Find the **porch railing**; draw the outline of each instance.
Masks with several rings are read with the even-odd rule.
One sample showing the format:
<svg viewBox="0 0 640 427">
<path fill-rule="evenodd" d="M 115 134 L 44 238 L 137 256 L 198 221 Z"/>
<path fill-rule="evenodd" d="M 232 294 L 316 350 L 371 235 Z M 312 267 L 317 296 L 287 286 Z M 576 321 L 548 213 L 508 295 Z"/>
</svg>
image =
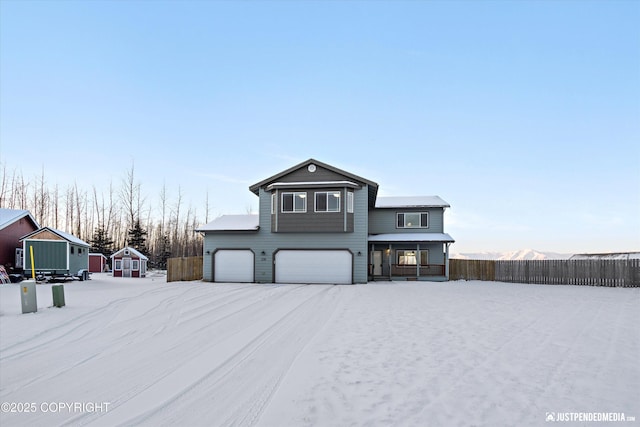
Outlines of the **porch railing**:
<svg viewBox="0 0 640 427">
<path fill-rule="evenodd" d="M 419 268 L 419 273 L 416 265 L 411 265 L 391 264 L 391 276 L 419 277 L 428 276 L 445 276 L 445 265 L 434 264 L 420 265 Z M 369 264 L 370 275 L 374 277 L 373 270 L 373 265 Z M 384 274 L 380 275 L 384 277 Z"/>
</svg>

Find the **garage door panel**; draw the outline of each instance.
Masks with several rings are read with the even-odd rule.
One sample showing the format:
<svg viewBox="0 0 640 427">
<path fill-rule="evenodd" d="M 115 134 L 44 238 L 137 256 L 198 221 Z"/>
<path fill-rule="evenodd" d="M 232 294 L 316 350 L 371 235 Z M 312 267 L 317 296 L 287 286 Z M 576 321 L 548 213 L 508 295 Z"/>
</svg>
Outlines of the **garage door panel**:
<svg viewBox="0 0 640 427">
<path fill-rule="evenodd" d="M 236 282 L 249 283 L 254 281 L 254 255 L 252 251 L 248 250 L 220 250 L 215 253 L 214 264 L 214 282 Z"/>
<path fill-rule="evenodd" d="M 348 284 L 352 284 L 352 275 L 353 265 L 352 255 L 349 251 L 343 250 L 281 250 L 276 253 L 275 266 L 275 272 L 276 282 L 281 283 L 325 283 Z"/>
</svg>

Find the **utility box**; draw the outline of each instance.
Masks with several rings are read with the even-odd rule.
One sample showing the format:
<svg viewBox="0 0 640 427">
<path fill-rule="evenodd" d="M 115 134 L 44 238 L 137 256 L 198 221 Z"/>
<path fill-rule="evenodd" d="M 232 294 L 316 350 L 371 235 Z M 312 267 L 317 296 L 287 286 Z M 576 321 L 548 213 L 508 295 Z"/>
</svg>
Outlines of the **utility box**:
<svg viewBox="0 0 640 427">
<path fill-rule="evenodd" d="M 37 303 L 36 288 L 36 284 L 34 280 L 26 280 L 20 283 L 21 290 L 20 295 L 21 293 L 22 312 L 23 314 L 28 313 L 37 312 Z"/>
<path fill-rule="evenodd" d="M 53 301 L 53 305 L 56 307 L 61 307 L 65 306 L 64 287 L 63 285 L 53 285 L 52 287 Z"/>
</svg>

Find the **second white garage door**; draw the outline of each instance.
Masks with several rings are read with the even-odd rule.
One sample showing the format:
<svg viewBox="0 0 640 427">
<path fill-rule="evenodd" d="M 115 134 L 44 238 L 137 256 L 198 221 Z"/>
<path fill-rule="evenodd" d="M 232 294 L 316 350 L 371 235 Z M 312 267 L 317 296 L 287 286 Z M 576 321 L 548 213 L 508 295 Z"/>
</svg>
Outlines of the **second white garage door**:
<svg viewBox="0 0 640 427">
<path fill-rule="evenodd" d="M 352 284 L 352 254 L 346 250 L 281 250 L 276 253 L 275 262 L 275 281 L 278 283 L 317 283 Z"/>
<path fill-rule="evenodd" d="M 242 282 L 249 283 L 254 281 L 254 255 L 252 251 L 248 250 L 219 250 L 215 252 L 214 263 L 214 282 Z"/>
</svg>

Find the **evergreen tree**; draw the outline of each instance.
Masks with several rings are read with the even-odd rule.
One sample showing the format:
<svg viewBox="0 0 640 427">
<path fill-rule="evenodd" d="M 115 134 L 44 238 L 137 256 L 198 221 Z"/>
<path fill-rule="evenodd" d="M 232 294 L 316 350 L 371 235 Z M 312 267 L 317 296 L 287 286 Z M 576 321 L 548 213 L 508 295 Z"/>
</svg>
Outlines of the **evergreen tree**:
<svg viewBox="0 0 640 427">
<path fill-rule="evenodd" d="M 148 251 L 146 245 L 146 241 L 147 231 L 143 229 L 140 223 L 139 219 L 137 219 L 134 224 L 133 228 L 129 229 L 128 234 L 128 246 L 133 248 L 145 255 L 147 255 Z"/>
<path fill-rule="evenodd" d="M 170 237 L 168 232 L 165 232 L 161 238 L 160 244 L 158 250 L 155 252 L 157 253 L 156 262 L 157 267 L 162 269 L 166 269 L 167 259 L 171 257 L 171 246 Z"/>
<path fill-rule="evenodd" d="M 90 241 L 91 247 L 90 251 L 94 253 L 100 253 L 104 255 L 108 258 L 113 252 L 113 247 L 114 241 L 110 238 L 105 229 L 102 225 L 95 229 L 92 239 Z"/>
</svg>

